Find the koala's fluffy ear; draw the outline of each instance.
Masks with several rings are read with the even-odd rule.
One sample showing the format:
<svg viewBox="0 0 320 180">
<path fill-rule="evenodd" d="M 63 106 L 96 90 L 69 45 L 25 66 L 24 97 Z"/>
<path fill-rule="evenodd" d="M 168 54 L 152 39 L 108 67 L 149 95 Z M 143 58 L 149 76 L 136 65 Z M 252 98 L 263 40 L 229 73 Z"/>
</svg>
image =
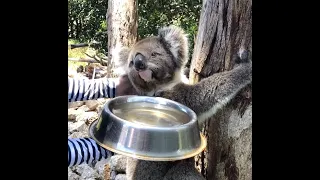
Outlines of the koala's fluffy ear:
<svg viewBox="0 0 320 180">
<path fill-rule="evenodd" d="M 158 33 L 159 35 L 160 40 L 171 52 L 178 66 L 178 68 L 182 68 L 187 62 L 188 56 L 188 41 L 187 36 L 182 29 L 176 26 L 171 25 L 171 26 L 161 28 Z"/>
<path fill-rule="evenodd" d="M 126 73 L 127 69 L 128 61 L 128 57 L 130 52 L 130 48 L 117 45 L 113 50 L 113 56 L 115 64 L 115 66 L 114 73 L 118 75 L 122 75 Z"/>
</svg>

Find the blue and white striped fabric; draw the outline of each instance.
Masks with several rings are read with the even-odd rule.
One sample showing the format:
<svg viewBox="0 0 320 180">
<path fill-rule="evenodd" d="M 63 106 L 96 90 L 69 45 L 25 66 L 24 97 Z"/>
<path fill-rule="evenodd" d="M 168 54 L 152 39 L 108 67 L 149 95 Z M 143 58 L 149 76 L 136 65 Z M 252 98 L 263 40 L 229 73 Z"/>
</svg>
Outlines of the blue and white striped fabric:
<svg viewBox="0 0 320 180">
<path fill-rule="evenodd" d="M 90 79 L 72 78 L 68 78 L 68 102 L 81 101 L 96 99 L 101 98 L 115 98 L 115 90 L 118 83 L 118 79 L 107 79 L 105 78 L 89 80 Z M 103 158 L 107 158 L 113 155 L 113 153 L 103 148 L 96 143 L 93 139 L 89 138 L 68 138 L 68 167 L 85 163 L 90 164 L 94 161 L 98 161 Z"/>
<path fill-rule="evenodd" d="M 112 79 L 114 78 L 106 79 L 108 78 L 94 79 L 93 80 L 82 78 L 69 78 L 68 76 L 68 102 L 81 101 L 96 99 L 101 98 L 114 98 L 115 96 L 115 92 L 116 86 L 118 83 L 118 79 Z"/>
<path fill-rule="evenodd" d="M 93 139 L 89 138 L 68 138 L 68 167 L 74 166 L 75 165 L 79 165 L 85 163 L 90 164 L 94 161 L 99 161 L 103 158 L 107 158 L 113 155 L 113 153 L 103 148 L 96 143 Z"/>
</svg>

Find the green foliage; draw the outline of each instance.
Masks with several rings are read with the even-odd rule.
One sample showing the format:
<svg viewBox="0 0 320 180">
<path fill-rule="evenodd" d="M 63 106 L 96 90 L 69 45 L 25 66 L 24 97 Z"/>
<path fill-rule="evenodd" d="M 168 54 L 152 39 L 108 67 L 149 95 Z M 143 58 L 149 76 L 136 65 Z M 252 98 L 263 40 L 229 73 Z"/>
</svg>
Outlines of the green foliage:
<svg viewBox="0 0 320 180">
<path fill-rule="evenodd" d="M 189 34 L 190 50 L 190 56 L 191 56 L 194 44 L 194 36 L 196 35 L 202 2 L 201 0 L 138 0 L 138 13 L 139 17 L 138 22 L 138 31 L 139 39 L 152 35 L 155 35 L 160 27 L 173 24 L 181 27 Z M 68 0 L 69 12 L 69 23 L 68 27 L 69 37 L 77 40 L 81 42 L 88 42 L 94 40 L 102 43 L 97 47 L 102 53 L 106 54 L 107 50 L 107 30 L 106 17 L 108 0 Z"/>
<path fill-rule="evenodd" d="M 78 40 L 83 43 L 88 42 L 95 40 L 101 43 L 97 48 L 106 53 L 106 49 L 103 47 L 107 47 L 107 35 L 106 16 L 107 6 L 108 0 L 68 0 L 68 34 L 69 38 Z"/>
<path fill-rule="evenodd" d="M 190 58 L 193 50 L 194 42 L 194 37 L 197 33 L 198 21 L 200 17 L 200 13 L 202 5 L 202 1 L 198 0 L 139 0 L 138 3 L 138 14 L 139 12 L 138 29 L 139 39 L 152 35 L 156 35 L 159 28 L 165 26 L 173 24 L 181 27 L 188 33 Z"/>
</svg>

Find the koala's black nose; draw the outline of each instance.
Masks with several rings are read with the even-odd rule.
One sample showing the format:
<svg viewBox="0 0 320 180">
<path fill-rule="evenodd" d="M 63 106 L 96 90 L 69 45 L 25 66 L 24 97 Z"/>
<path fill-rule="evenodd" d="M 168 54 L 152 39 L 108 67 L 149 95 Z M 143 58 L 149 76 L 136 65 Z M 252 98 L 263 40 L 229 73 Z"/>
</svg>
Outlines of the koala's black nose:
<svg viewBox="0 0 320 180">
<path fill-rule="evenodd" d="M 134 59 L 133 62 L 134 62 L 134 66 L 136 69 L 137 70 L 145 70 L 146 68 L 146 62 L 145 57 L 141 54 L 137 54 Z"/>
</svg>

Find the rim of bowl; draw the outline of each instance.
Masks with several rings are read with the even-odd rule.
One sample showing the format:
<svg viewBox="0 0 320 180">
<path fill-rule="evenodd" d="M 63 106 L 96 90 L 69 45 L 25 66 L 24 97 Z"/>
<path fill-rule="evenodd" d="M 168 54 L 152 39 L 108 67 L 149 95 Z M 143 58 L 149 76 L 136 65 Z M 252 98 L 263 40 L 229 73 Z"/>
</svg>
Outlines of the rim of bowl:
<svg viewBox="0 0 320 180">
<path fill-rule="evenodd" d="M 191 109 L 184 105 L 178 102 L 168 99 L 160 97 L 145 96 L 131 95 L 127 95 L 125 96 L 119 96 L 114 98 L 110 100 L 105 104 L 104 109 L 108 115 L 109 115 L 113 118 L 124 123 L 125 124 L 129 125 L 132 127 L 139 129 L 161 130 L 170 130 L 183 129 L 189 127 L 190 124 L 196 123 L 197 127 L 198 127 L 197 116 L 195 112 Z M 122 99 L 128 99 L 131 98 L 138 98 L 138 100 L 147 98 L 152 99 L 156 101 L 164 101 L 175 105 L 179 107 L 179 112 L 182 109 L 186 110 L 184 111 L 186 112 L 182 111 L 182 112 L 187 114 L 188 115 L 190 119 L 187 123 L 180 125 L 172 127 L 163 127 L 145 126 L 139 125 L 121 118 L 112 113 L 109 106 L 115 101 Z M 142 102 L 140 101 L 133 101 L 136 102 Z"/>
</svg>

